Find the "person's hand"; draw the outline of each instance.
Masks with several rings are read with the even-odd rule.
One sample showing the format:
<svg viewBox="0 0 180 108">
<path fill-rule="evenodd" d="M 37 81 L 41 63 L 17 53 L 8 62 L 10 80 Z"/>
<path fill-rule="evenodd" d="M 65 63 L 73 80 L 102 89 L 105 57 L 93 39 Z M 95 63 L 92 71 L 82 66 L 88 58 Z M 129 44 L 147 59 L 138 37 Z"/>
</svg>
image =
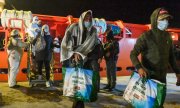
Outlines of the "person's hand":
<svg viewBox="0 0 180 108">
<path fill-rule="evenodd" d="M 82 59 L 80 54 L 75 53 L 74 55 L 74 59 L 76 63 L 80 63 L 78 62 Z"/>
<path fill-rule="evenodd" d="M 180 86 L 180 74 L 176 74 L 177 80 L 176 85 L 179 86 Z"/>
<path fill-rule="evenodd" d="M 102 61 L 102 59 L 100 57 L 98 60 L 98 63 L 101 63 Z"/>
<path fill-rule="evenodd" d="M 147 77 L 147 72 L 142 68 L 141 67 L 138 71 L 138 73 L 142 79 L 142 77 Z"/>
</svg>

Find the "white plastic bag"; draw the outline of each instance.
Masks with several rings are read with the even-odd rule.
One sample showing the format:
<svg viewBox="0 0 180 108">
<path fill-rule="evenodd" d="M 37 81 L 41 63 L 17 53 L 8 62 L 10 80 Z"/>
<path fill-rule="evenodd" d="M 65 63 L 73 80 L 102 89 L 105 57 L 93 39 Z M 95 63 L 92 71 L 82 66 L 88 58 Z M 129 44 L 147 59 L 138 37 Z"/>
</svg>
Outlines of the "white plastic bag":
<svg viewBox="0 0 180 108">
<path fill-rule="evenodd" d="M 96 82 L 97 74 L 91 70 L 81 68 L 77 67 L 69 68 L 71 67 L 63 67 L 64 82 L 63 91 L 63 96 L 71 97 L 75 99 L 76 100 L 80 100 L 86 102 L 95 101 L 97 98 L 96 86 Z"/>
<path fill-rule="evenodd" d="M 134 72 L 126 88 L 123 96 L 125 100 L 129 103 L 131 103 L 133 107 L 138 108 L 158 108 L 162 105 L 164 101 L 164 97 L 166 93 L 166 87 L 164 83 L 160 83 L 160 82 L 148 79 L 146 79 L 140 78 L 139 74 L 138 74 Z"/>
</svg>

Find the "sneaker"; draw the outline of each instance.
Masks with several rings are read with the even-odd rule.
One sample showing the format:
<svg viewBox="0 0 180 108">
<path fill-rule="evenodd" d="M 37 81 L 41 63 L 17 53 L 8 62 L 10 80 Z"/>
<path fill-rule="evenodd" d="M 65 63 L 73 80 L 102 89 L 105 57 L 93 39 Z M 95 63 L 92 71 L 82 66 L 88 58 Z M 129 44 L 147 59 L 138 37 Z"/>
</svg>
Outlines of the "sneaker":
<svg viewBox="0 0 180 108">
<path fill-rule="evenodd" d="M 111 86 L 107 85 L 102 89 L 109 89 L 110 87 Z"/>
<path fill-rule="evenodd" d="M 42 80 L 42 75 L 38 75 L 38 80 Z"/>
<path fill-rule="evenodd" d="M 10 86 L 10 88 L 19 88 L 21 86 L 19 85 L 13 85 L 15 86 Z"/>
<path fill-rule="evenodd" d="M 50 87 L 50 82 L 48 81 L 46 81 L 46 87 Z"/>
<path fill-rule="evenodd" d="M 109 93 L 110 92 L 114 90 L 111 88 L 108 89 Z"/>
<path fill-rule="evenodd" d="M 111 87 L 107 90 L 110 92 L 115 90 L 115 87 Z"/>
<path fill-rule="evenodd" d="M 177 82 L 176 85 L 179 86 L 180 86 L 180 82 Z"/>
</svg>

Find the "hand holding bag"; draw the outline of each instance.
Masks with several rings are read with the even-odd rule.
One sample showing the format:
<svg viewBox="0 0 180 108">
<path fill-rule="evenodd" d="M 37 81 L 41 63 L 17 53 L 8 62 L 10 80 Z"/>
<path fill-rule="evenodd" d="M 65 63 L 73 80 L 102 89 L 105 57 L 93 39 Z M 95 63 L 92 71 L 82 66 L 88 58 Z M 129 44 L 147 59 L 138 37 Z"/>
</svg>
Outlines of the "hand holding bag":
<svg viewBox="0 0 180 108">
<path fill-rule="evenodd" d="M 82 67 L 74 67 L 73 68 L 67 67 L 63 67 L 64 84 L 63 89 L 63 96 L 71 97 L 75 99 L 76 100 L 78 100 L 86 102 L 91 102 L 96 100 L 97 98 L 96 88 L 95 84 L 97 84 L 93 81 L 96 81 L 96 72 L 94 72 L 91 70 L 80 68 Z"/>
<path fill-rule="evenodd" d="M 165 97 L 166 93 L 166 85 L 163 83 L 159 82 L 155 80 L 149 79 L 141 78 L 138 73 L 134 72 L 131 77 L 127 86 L 124 93 L 123 98 L 135 108 L 160 108 L 164 102 Z"/>
</svg>

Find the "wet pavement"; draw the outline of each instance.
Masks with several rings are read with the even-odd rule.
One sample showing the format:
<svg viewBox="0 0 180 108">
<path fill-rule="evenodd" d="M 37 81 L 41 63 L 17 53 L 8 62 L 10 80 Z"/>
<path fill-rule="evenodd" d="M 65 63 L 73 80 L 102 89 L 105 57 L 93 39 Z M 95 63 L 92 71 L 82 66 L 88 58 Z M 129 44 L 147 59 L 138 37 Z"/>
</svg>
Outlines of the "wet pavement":
<svg viewBox="0 0 180 108">
<path fill-rule="evenodd" d="M 54 86 L 50 88 L 46 88 L 45 85 L 37 85 L 36 87 L 30 88 L 28 82 L 21 82 L 17 83 L 22 86 L 21 87 L 17 89 L 13 89 L 8 87 L 7 83 L 0 82 L 0 92 L 2 93 L 2 97 L 0 99 L 0 108 L 71 108 L 72 102 L 72 100 L 66 97 L 62 97 L 62 83 L 57 82 L 53 84 Z M 99 97 L 97 101 L 92 103 L 86 103 L 86 108 L 131 108 L 129 104 L 121 97 L 122 93 L 120 92 L 113 92 L 111 93 L 101 92 L 98 94 L 98 98 Z M 177 87 L 175 84 L 176 81 L 175 74 L 168 74 L 167 79 L 167 93 L 166 100 L 164 106 L 166 108 L 180 108 L 180 87 Z M 124 91 L 129 79 L 129 76 L 125 76 L 121 77 L 117 77 L 117 84 L 116 89 L 121 90 L 119 91 Z M 101 78 L 101 88 L 105 86 L 106 81 L 107 83 L 106 78 Z"/>
</svg>

